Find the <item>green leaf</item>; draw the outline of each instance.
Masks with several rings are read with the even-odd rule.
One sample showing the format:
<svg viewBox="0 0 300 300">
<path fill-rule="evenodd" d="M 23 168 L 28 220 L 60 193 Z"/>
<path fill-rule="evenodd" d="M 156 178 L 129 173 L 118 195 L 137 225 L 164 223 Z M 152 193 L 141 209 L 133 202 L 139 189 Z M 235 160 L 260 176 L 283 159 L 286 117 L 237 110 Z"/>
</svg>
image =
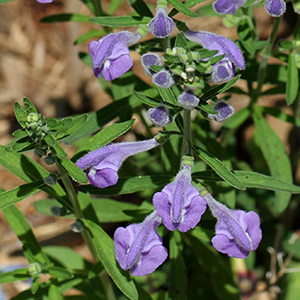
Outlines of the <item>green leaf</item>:
<svg viewBox="0 0 300 300">
<path fill-rule="evenodd" d="M 55 266 L 48 266 L 47 269 L 48 273 L 55 278 L 64 279 L 69 279 L 73 278 L 73 274 L 69 271 L 67 269 Z"/>
<path fill-rule="evenodd" d="M 14 281 L 26 280 L 30 278 L 31 276 L 28 271 L 28 268 L 21 268 L 15 270 L 6 272 L 4 273 L 0 273 L 0 284 L 7 283 L 16 282 Z"/>
<path fill-rule="evenodd" d="M 4 146 L 0 146 L 0 164 L 8 170 L 22 179 L 26 182 L 38 181 L 42 180 L 51 174 L 36 162 L 30 158 L 24 155 L 9 151 L 6 151 Z M 54 186 L 49 186 L 41 187 L 41 189 L 52 196 L 64 205 L 72 209 L 72 207 L 67 197 L 65 192 L 62 187 L 58 183 Z"/>
<path fill-rule="evenodd" d="M 109 122 L 117 117 L 121 117 L 128 114 L 134 108 L 141 104 L 139 100 L 133 95 L 131 97 L 116 101 L 108 105 L 96 112 L 90 114 L 87 121 L 82 127 L 82 128 L 72 135 L 65 141 L 68 143 L 72 143 L 79 139 L 87 136 L 95 131 L 100 129 Z"/>
<path fill-rule="evenodd" d="M 89 22 L 90 18 L 90 16 L 73 13 L 63 13 L 65 14 L 60 14 L 47 16 L 42 18 L 40 21 L 42 23 L 46 23 L 65 22 Z"/>
<path fill-rule="evenodd" d="M 138 298 L 138 293 L 134 283 L 130 277 L 129 273 L 121 269 L 118 264 L 115 257 L 114 244 L 112 240 L 100 226 L 89 220 L 81 219 L 81 220 L 89 231 L 94 244 L 96 247 L 97 252 L 105 268 L 119 289 L 129 298 L 134 300 Z"/>
<path fill-rule="evenodd" d="M 58 159 L 60 163 L 67 172 L 71 178 L 80 183 L 87 183 L 88 181 L 88 179 L 84 171 L 81 170 L 75 163 L 70 160 L 66 158 L 62 158 L 64 159 Z"/>
<path fill-rule="evenodd" d="M 24 97 L 23 101 L 25 110 L 27 114 L 34 113 L 38 113 L 38 112 L 34 105 L 28 98 Z"/>
<path fill-rule="evenodd" d="M 118 137 L 126 132 L 133 126 L 134 120 L 130 120 L 125 122 L 119 123 L 117 123 L 105 128 L 98 133 L 86 143 L 81 147 L 80 147 L 74 155 L 71 161 L 75 161 L 79 159 L 82 155 L 87 153 L 87 151 L 93 151 L 102 147 L 111 142 Z"/>
<path fill-rule="evenodd" d="M 277 178 L 283 181 L 288 183 L 292 183 L 292 171 L 290 161 L 287 154 L 284 146 L 282 142 L 274 131 L 270 127 L 266 121 L 263 117 L 259 110 L 255 110 L 253 116 L 255 127 L 255 133 L 258 139 L 260 148 L 262 152 L 270 171 L 272 176 Z M 289 203 L 290 199 L 290 193 L 282 192 L 276 192 L 275 208 L 278 213 L 283 212 Z"/>
<path fill-rule="evenodd" d="M 204 101 L 206 101 L 216 96 L 221 93 L 225 92 L 226 91 L 237 82 L 237 81 L 241 76 L 242 75 L 238 75 L 236 76 L 227 82 L 213 87 L 208 90 L 201 96 L 201 100 Z"/>
<path fill-rule="evenodd" d="M 52 282 L 51 286 L 50 284 L 48 295 L 49 299 L 62 300 L 64 300 L 63 296 L 62 298 L 62 293 L 60 289 L 56 284 L 56 282 Z"/>
<path fill-rule="evenodd" d="M 225 121 L 224 125 L 223 123 L 223 128 L 231 129 L 231 130 L 236 128 L 238 127 L 246 121 L 250 114 L 250 112 L 248 108 L 244 108 L 235 113 L 232 117 Z"/>
<path fill-rule="evenodd" d="M 2 209 L 14 204 L 15 204 L 20 201 L 37 192 L 41 188 L 46 186 L 44 182 L 41 180 L 22 185 L 12 189 L 11 190 L 0 193 L 0 209 Z"/>
<path fill-rule="evenodd" d="M 244 190 L 246 189 L 245 185 L 241 182 L 239 180 L 220 160 L 204 150 L 199 147 L 195 146 L 193 148 L 194 150 L 200 158 L 201 159 L 207 164 L 222 178 L 228 183 L 234 187 L 240 190 Z"/>
<path fill-rule="evenodd" d="M 160 94 L 164 102 L 168 103 L 174 106 L 178 106 L 178 102 L 177 99 L 174 94 L 171 88 L 166 89 L 158 87 L 159 94 Z"/>
<path fill-rule="evenodd" d="M 254 55 L 256 50 L 254 46 L 254 40 L 252 34 L 253 26 L 252 21 L 249 17 L 245 16 L 239 20 L 237 28 L 238 35 L 240 39 L 240 41 L 250 55 Z"/>
<path fill-rule="evenodd" d="M 98 17 L 90 18 L 89 21 L 98 25 L 104 26 L 119 27 L 123 27 L 138 26 L 142 24 L 147 24 L 151 21 L 151 17 L 134 16 L 130 16 L 110 17 L 105 16 L 103 17 Z"/>
<path fill-rule="evenodd" d="M 191 17 L 196 18 L 199 16 L 196 13 L 191 10 L 181 2 L 178 0 L 168 0 L 166 1 L 170 4 L 177 10 L 185 15 Z"/>
<path fill-rule="evenodd" d="M 298 94 L 299 85 L 299 81 L 298 70 L 296 62 L 296 53 L 292 50 L 289 55 L 288 62 L 287 78 L 286 85 L 286 101 L 288 105 L 291 105 L 295 100 Z"/>
<path fill-rule="evenodd" d="M 279 119 L 280 120 L 291 123 L 298 127 L 300 126 L 300 119 L 299 117 L 290 115 L 278 108 L 274 107 L 268 107 L 260 106 L 256 106 L 256 109 L 273 116 Z"/>
<path fill-rule="evenodd" d="M 74 41 L 74 45 L 78 45 L 83 43 L 89 39 L 92 38 L 96 38 L 98 39 L 104 36 L 107 33 L 103 30 L 91 30 L 81 35 Z"/>
<path fill-rule="evenodd" d="M 27 114 L 25 110 L 21 107 L 20 103 L 16 102 L 14 106 L 14 112 L 17 120 L 20 125 L 24 128 L 26 127 L 26 123 L 25 123 L 27 119 Z"/>
<path fill-rule="evenodd" d="M 234 173 L 239 180 L 248 188 L 259 188 L 277 191 L 283 191 L 295 194 L 299 194 L 300 192 L 300 187 L 287 182 L 281 180 L 277 178 L 269 176 L 254 172 L 244 171 L 234 171 Z"/>
<path fill-rule="evenodd" d="M 72 121 L 70 125 L 66 126 L 65 127 L 67 128 L 62 131 L 56 133 L 56 139 L 61 139 L 75 132 L 83 126 L 86 121 L 88 117 L 87 113 L 82 115 L 78 116 L 79 117 L 72 118 Z"/>
<path fill-rule="evenodd" d="M 0 0 L 0 5 L 8 2 L 15 1 L 13 0 Z"/>
<path fill-rule="evenodd" d="M 42 248 L 44 252 L 48 255 L 48 257 L 52 260 L 57 264 L 57 263 L 62 267 L 69 269 L 78 270 L 85 270 L 86 266 L 90 269 L 92 268 L 92 264 L 84 259 L 81 255 L 74 251 L 72 248 L 63 246 L 46 246 Z M 49 200 L 46 202 L 50 202 Z"/>
<path fill-rule="evenodd" d="M 170 243 L 170 250 L 169 257 L 171 265 L 170 272 L 170 284 L 169 295 L 170 299 L 175 300 L 180 300 L 185 299 L 187 286 L 187 278 L 186 276 L 187 272 L 185 267 L 184 260 L 182 254 L 182 247 L 183 247 L 181 239 L 180 232 L 178 231 L 174 231 L 171 236 Z"/>
<path fill-rule="evenodd" d="M 42 264 L 46 263 L 50 263 L 50 261 L 46 254 L 43 251 L 36 239 L 26 219 L 19 209 L 15 206 L 10 206 L 2 210 L 4 215 L 10 226 L 23 244 L 23 247 L 25 247 L 30 251 L 32 256 L 34 257 L 36 261 Z"/>
<path fill-rule="evenodd" d="M 127 177 L 119 178 L 119 179 L 116 185 L 101 189 L 91 185 L 79 186 L 78 189 L 83 192 L 88 192 L 92 194 L 103 195 L 126 194 L 128 194 L 146 190 L 147 189 L 152 189 L 160 187 L 170 182 L 173 177 L 169 176 L 161 175 L 155 175 L 151 176 L 147 176 Z"/>
<path fill-rule="evenodd" d="M 240 299 L 240 294 L 238 289 L 235 284 L 233 279 L 234 275 L 230 267 L 229 260 L 225 260 L 225 258 L 218 253 L 208 242 L 201 237 L 206 236 L 198 226 L 184 235 L 184 239 L 187 243 L 190 248 L 194 253 L 196 259 L 195 263 L 197 263 L 200 268 L 201 272 L 205 274 L 205 277 L 209 277 L 209 286 L 206 286 L 207 289 L 212 291 L 215 295 L 213 299 L 232 300 L 236 300 Z"/>
<path fill-rule="evenodd" d="M 147 5 L 143 0 L 128 0 L 129 4 L 133 7 L 138 14 L 142 16 L 147 16 L 151 18 L 153 17 L 153 15 L 151 11 Z"/>
</svg>

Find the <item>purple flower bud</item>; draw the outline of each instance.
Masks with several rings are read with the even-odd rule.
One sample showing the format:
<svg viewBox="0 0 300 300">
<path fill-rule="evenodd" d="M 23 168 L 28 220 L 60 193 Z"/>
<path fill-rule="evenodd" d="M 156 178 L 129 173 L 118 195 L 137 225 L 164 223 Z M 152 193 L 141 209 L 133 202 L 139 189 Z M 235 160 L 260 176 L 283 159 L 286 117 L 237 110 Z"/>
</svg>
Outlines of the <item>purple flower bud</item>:
<svg viewBox="0 0 300 300">
<path fill-rule="evenodd" d="M 191 185 L 191 170 L 192 166 L 188 164 L 184 164 L 182 168 L 178 173 L 174 181 L 164 187 L 162 191 L 154 194 L 153 199 L 153 204 L 159 216 L 162 218 L 164 226 L 169 230 L 173 231 L 177 229 L 182 232 L 185 232 L 195 227 L 200 220 L 202 215 L 206 209 L 206 205 L 205 200 L 201 197 L 199 192 L 195 187 Z"/>
<path fill-rule="evenodd" d="M 284 0 L 266 0 L 264 6 L 265 4 L 265 8 L 267 12 L 267 13 L 274 17 L 278 17 L 282 15 L 286 10 L 286 4 Z"/>
<path fill-rule="evenodd" d="M 168 37 L 174 28 L 175 25 L 173 20 L 171 19 L 173 18 L 168 17 L 167 10 L 167 6 L 166 1 L 158 1 L 158 3 L 155 16 L 154 17 L 150 22 L 148 26 L 150 31 L 156 38 L 160 38 L 162 39 Z"/>
<path fill-rule="evenodd" d="M 235 76 L 233 65 L 241 69 L 245 69 L 245 62 L 242 54 L 238 46 L 233 42 L 225 37 L 208 32 L 204 31 L 195 32 L 188 30 L 184 32 L 187 39 L 191 41 L 199 44 L 203 47 L 209 50 L 218 50 L 218 53 L 215 55 L 221 55 L 226 54 L 226 56 L 212 68 L 212 81 L 218 83 L 223 81 L 227 81 Z"/>
<path fill-rule="evenodd" d="M 129 70 L 132 66 L 133 62 L 129 54 L 128 46 L 137 42 L 142 36 L 138 33 L 134 33 L 126 31 L 121 31 L 119 32 L 110 34 L 102 38 L 98 41 L 94 41 L 90 42 L 89 47 L 89 51 L 91 56 L 93 67 L 94 74 L 98 79 L 102 75 L 105 79 L 110 81 L 115 79 L 119 77 Z"/>
<path fill-rule="evenodd" d="M 150 108 L 147 112 L 147 114 L 149 118 L 154 125 L 158 127 L 164 127 L 168 125 L 170 121 L 168 108 L 164 105 L 159 105 L 159 106 L 152 108 Z"/>
<path fill-rule="evenodd" d="M 36 0 L 37 2 L 42 3 L 44 4 L 53 2 L 55 0 Z"/>
<path fill-rule="evenodd" d="M 178 102 L 183 108 L 188 109 L 192 109 L 197 106 L 199 102 L 199 98 L 197 97 L 192 89 L 187 89 L 187 90 L 182 93 L 182 94 L 178 96 Z"/>
<path fill-rule="evenodd" d="M 151 76 L 155 73 L 150 67 L 151 66 L 162 66 L 162 61 L 159 55 L 154 53 L 146 53 L 141 56 L 141 63 L 143 68 L 146 75 Z"/>
<path fill-rule="evenodd" d="M 141 152 L 147 151 L 159 145 L 160 144 L 155 137 L 149 140 L 135 142 L 113 143 L 96 150 L 87 154 L 77 161 L 76 164 L 78 167 L 85 171 L 90 182 L 93 185 L 100 188 L 105 188 L 112 185 L 116 184 L 118 180 L 118 175 L 117 173 L 122 164 L 128 157 Z"/>
<path fill-rule="evenodd" d="M 218 0 L 213 3 L 213 7 L 216 12 L 222 14 L 235 14 L 236 10 L 241 7 L 245 4 L 247 0 Z"/>
<path fill-rule="evenodd" d="M 225 82 L 228 81 L 235 76 L 235 71 L 232 62 L 225 57 L 220 61 L 214 65 L 212 67 L 212 72 L 211 81 L 217 83 Z"/>
<path fill-rule="evenodd" d="M 234 107 L 233 107 L 224 101 L 221 100 L 215 104 L 213 108 L 217 111 L 217 114 L 208 114 L 207 117 L 216 121 L 221 122 L 226 120 L 231 117 L 234 113 Z"/>
<path fill-rule="evenodd" d="M 212 212 L 213 216 L 218 219 L 215 230 L 216 234 L 212 240 L 213 247 L 220 252 L 226 254 L 231 257 L 241 258 L 245 258 L 249 255 L 250 251 L 255 251 L 257 248 L 262 238 L 262 232 L 260 226 L 260 220 L 258 215 L 254 211 L 247 212 L 240 210 L 232 210 L 217 201 L 208 193 L 204 197 Z"/>
<path fill-rule="evenodd" d="M 169 71 L 165 70 L 162 70 L 154 74 L 152 78 L 152 82 L 159 87 L 166 89 L 171 87 L 175 83 L 173 79 L 172 75 Z"/>
<path fill-rule="evenodd" d="M 145 219 L 141 224 L 132 224 L 125 228 L 119 227 L 115 232 L 114 236 L 116 259 L 119 263 L 121 268 L 125 270 L 129 269 L 133 276 L 143 276 L 154 272 L 166 259 L 168 255 L 167 249 L 162 246 L 162 240 L 156 231 L 162 219 L 158 216 L 156 210 L 148 216 Z"/>
</svg>

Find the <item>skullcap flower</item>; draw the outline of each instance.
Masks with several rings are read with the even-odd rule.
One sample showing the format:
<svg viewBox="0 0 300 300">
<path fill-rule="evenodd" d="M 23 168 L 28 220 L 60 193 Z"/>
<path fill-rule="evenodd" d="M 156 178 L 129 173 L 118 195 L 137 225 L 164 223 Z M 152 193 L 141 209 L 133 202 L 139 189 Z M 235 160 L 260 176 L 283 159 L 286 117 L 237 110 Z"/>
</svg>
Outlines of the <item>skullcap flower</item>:
<svg viewBox="0 0 300 300">
<path fill-rule="evenodd" d="M 217 201 L 208 193 L 204 197 L 214 216 L 218 219 L 215 230 L 216 234 L 212 239 L 213 247 L 220 252 L 226 254 L 231 257 L 241 258 L 245 258 L 249 255 L 250 251 L 255 251 L 257 248 L 262 238 L 262 232 L 260 226 L 260 220 L 258 215 L 254 211 L 247 212 L 240 210 L 232 210 Z"/>
<path fill-rule="evenodd" d="M 141 224 L 132 224 L 126 227 L 127 228 L 120 227 L 115 231 L 114 236 L 116 259 L 123 270 L 129 270 L 135 276 L 143 276 L 154 272 L 166 259 L 168 255 L 167 249 L 162 246 L 162 240 L 156 231 L 162 219 L 158 216 L 156 210 L 148 216 L 145 219 Z"/>
<path fill-rule="evenodd" d="M 150 108 L 147 112 L 147 114 L 149 118 L 154 125 L 158 127 L 164 127 L 168 125 L 170 121 L 170 119 L 168 109 L 165 105 L 159 105 L 159 106 L 152 108 Z"/>
<path fill-rule="evenodd" d="M 162 61 L 159 55 L 155 53 L 146 53 L 141 56 L 141 63 L 143 68 L 146 75 L 151 76 L 155 73 L 150 67 L 151 66 L 162 66 Z"/>
<path fill-rule="evenodd" d="M 168 17 L 167 10 L 167 6 L 166 1 L 161 1 L 161 0 L 157 2 L 157 6 L 156 13 L 154 17 L 150 22 L 148 26 L 151 33 L 157 38 L 163 39 L 164 38 L 168 37 L 174 28 L 175 24 L 172 18 Z"/>
<path fill-rule="evenodd" d="M 236 10 L 241 7 L 245 4 L 247 0 L 218 0 L 213 3 L 213 7 L 216 12 L 222 14 L 235 14 Z"/>
<path fill-rule="evenodd" d="M 199 102 L 199 98 L 197 97 L 192 89 L 187 89 L 187 90 L 182 93 L 182 94 L 178 96 L 178 102 L 183 108 L 188 109 L 192 109 L 197 106 Z"/>
<path fill-rule="evenodd" d="M 208 32 L 204 31 L 194 32 L 190 30 L 186 30 L 184 34 L 188 40 L 200 44 L 204 48 L 211 50 L 218 50 L 218 53 L 215 55 L 220 55 L 227 54 L 224 58 L 212 67 L 212 81 L 217 83 L 230 80 L 235 74 L 234 69 L 234 65 L 240 69 L 245 69 L 245 62 L 242 54 L 238 46 L 233 42 L 225 37 Z"/>
<path fill-rule="evenodd" d="M 162 191 L 154 194 L 153 199 L 153 204 L 158 214 L 162 218 L 164 226 L 169 230 L 173 231 L 177 229 L 182 232 L 185 232 L 195 227 L 200 220 L 202 215 L 206 209 L 206 205 L 205 200 L 201 197 L 199 192 L 195 187 L 191 185 L 191 171 L 192 165 L 184 163 L 181 169 L 176 176 L 175 181 L 165 186 Z"/>
<path fill-rule="evenodd" d="M 98 79 L 102 75 L 106 80 L 110 81 L 115 79 L 119 77 L 129 70 L 132 66 L 133 62 L 129 54 L 128 46 L 133 44 L 137 42 L 142 36 L 137 32 L 134 33 L 126 31 L 121 31 L 119 32 L 110 34 L 102 38 L 98 41 L 94 41 L 90 42 L 89 47 L 89 52 L 91 56 L 94 74 Z"/>
<path fill-rule="evenodd" d="M 267 0 L 264 5 L 267 12 L 269 14 L 274 17 L 278 17 L 282 15 L 286 10 L 286 4 L 284 0 Z"/>
<path fill-rule="evenodd" d="M 118 180 L 118 171 L 122 164 L 128 157 L 141 152 L 147 151 L 161 144 L 157 141 L 157 137 L 147 140 L 143 141 L 133 142 L 113 143 L 91 152 L 87 154 L 77 161 L 76 164 L 78 167 L 85 171 L 88 178 L 91 184 L 97 187 L 101 188 L 105 188 L 112 185 L 116 184 Z"/>
<path fill-rule="evenodd" d="M 217 114 L 208 114 L 207 117 L 216 121 L 221 122 L 226 120 L 231 117 L 234 113 L 234 107 L 233 107 L 224 101 L 221 100 L 216 103 L 213 108 L 217 111 Z"/>
<path fill-rule="evenodd" d="M 37 2 L 42 3 L 44 4 L 53 2 L 55 0 L 36 0 Z"/>
<path fill-rule="evenodd" d="M 152 82 L 157 86 L 166 89 L 171 87 L 175 83 L 173 79 L 172 74 L 168 71 L 163 69 L 163 70 L 160 71 L 156 73 L 152 76 Z"/>
</svg>

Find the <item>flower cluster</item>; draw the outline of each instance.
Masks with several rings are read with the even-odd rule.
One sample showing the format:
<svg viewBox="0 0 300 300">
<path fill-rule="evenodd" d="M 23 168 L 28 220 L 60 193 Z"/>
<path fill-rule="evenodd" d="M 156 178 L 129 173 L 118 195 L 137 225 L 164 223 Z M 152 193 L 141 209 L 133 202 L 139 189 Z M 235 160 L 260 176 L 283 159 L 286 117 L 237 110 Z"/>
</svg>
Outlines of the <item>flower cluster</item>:
<svg viewBox="0 0 300 300">
<path fill-rule="evenodd" d="M 238 8 L 243 7 L 246 2 L 248 1 L 245 0 L 217 0 L 213 3 L 213 7 L 216 12 L 222 14 L 235 14 Z M 267 13 L 274 17 L 278 17 L 282 15 L 286 10 L 286 4 L 284 0 L 266 0 L 264 4 Z"/>
<path fill-rule="evenodd" d="M 248 212 L 237 210 L 231 210 L 224 205 L 218 202 L 208 193 L 202 197 L 198 189 L 192 185 L 191 171 L 194 159 L 190 156 L 183 156 L 181 168 L 173 182 L 165 186 L 161 192 L 155 193 L 152 201 L 155 209 L 141 224 L 131 224 L 125 228 L 121 227 L 116 230 L 114 236 L 116 258 L 122 269 L 131 271 L 134 276 L 140 276 L 150 274 L 165 261 L 168 255 L 166 248 L 162 244 L 162 240 L 157 231 L 157 227 L 162 223 L 168 230 L 173 231 L 177 229 L 183 233 L 194 228 L 199 222 L 208 204 L 213 214 L 218 220 L 216 227 L 216 235 L 212 240 L 213 247 L 222 253 L 239 258 L 246 258 L 250 252 L 256 250 L 262 237 L 259 216 L 254 212 Z M 102 188 L 117 183 L 117 171 L 121 164 L 128 156 L 151 149 L 160 143 L 154 138 L 147 141 L 131 143 L 112 144 L 89 153 L 77 162 L 77 166 L 85 170 L 91 183 L 96 186 Z"/>
<path fill-rule="evenodd" d="M 167 259 L 168 253 L 157 230 L 161 223 L 170 231 L 186 232 L 195 228 L 200 221 L 208 206 L 217 221 L 215 229 L 216 234 L 212 239 L 212 244 L 216 250 L 233 257 L 244 258 L 248 256 L 250 252 L 256 250 L 262 237 L 259 215 L 252 211 L 232 210 L 217 201 L 208 193 L 202 196 L 192 182 L 193 157 L 191 153 L 191 142 L 186 140 L 187 145 L 183 145 L 181 166 L 174 180 L 153 195 L 152 202 L 155 210 L 145 218 L 142 223 L 121 227 L 116 230 L 114 236 L 116 258 L 121 268 L 130 271 L 135 277 L 150 274 L 155 270 Z M 245 69 L 245 62 L 243 56 L 238 46 L 232 41 L 222 36 L 205 31 L 192 31 L 188 29 L 183 32 L 182 37 L 186 43 L 193 42 L 204 48 L 202 53 L 210 53 L 203 57 L 197 52 L 181 47 L 167 48 L 163 56 L 157 53 L 144 53 L 141 57 L 141 64 L 146 75 L 151 77 L 154 85 L 163 89 L 171 88 L 174 84 L 178 84 L 177 95 L 178 104 L 174 110 L 176 114 L 184 108 L 184 117 L 193 109 L 201 109 L 200 98 L 196 89 L 204 85 L 204 81 L 219 83 L 228 81 L 235 76 L 235 69 Z M 107 80 L 114 80 L 129 70 L 133 64 L 128 47 L 141 39 L 149 30 L 156 39 L 163 39 L 168 37 L 174 28 L 175 24 L 171 17 L 167 15 L 167 4 L 165 0 L 158 0 L 155 15 L 147 26 L 143 25 L 135 32 L 123 31 L 112 33 L 103 37 L 98 41 L 92 41 L 89 45 L 89 50 L 92 60 L 93 70 L 96 77 L 102 76 Z M 172 133 L 164 132 L 149 140 L 132 142 L 112 143 L 85 155 L 77 161 L 76 165 L 85 172 L 91 184 L 99 188 L 104 188 L 114 185 L 118 182 L 118 172 L 124 161 L 131 156 L 154 148 L 162 144 Z M 169 109 L 162 103 L 148 110 L 147 114 L 152 123 L 159 127 L 166 127 L 170 121 Z M 223 100 L 215 102 L 213 97 L 215 114 L 207 114 L 207 118 L 221 122 L 233 115 L 235 109 Z M 244 4 L 245 0 L 235 1 L 217 0 L 214 5 L 215 10 L 233 14 L 239 6 Z"/>
</svg>

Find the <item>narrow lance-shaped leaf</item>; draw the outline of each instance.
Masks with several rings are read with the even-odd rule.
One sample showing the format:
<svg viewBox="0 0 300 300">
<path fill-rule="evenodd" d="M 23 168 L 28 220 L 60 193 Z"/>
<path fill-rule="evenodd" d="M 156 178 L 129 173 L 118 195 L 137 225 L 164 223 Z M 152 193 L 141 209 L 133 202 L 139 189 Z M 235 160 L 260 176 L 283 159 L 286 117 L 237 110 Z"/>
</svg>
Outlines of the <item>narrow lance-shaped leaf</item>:
<svg viewBox="0 0 300 300">
<path fill-rule="evenodd" d="M 254 122 L 255 126 L 255 133 L 258 137 L 259 145 L 271 173 L 271 175 L 288 183 L 292 183 L 292 173 L 290 161 L 287 154 L 284 146 L 282 142 L 272 128 L 271 128 L 263 117 L 260 111 L 256 110 L 253 115 Z M 290 200 L 290 193 L 282 192 L 276 192 L 275 209 L 279 212 L 284 211 L 288 204 Z"/>
<path fill-rule="evenodd" d="M 89 21 L 98 25 L 104 26 L 119 27 L 123 27 L 138 26 L 142 24 L 147 24 L 151 21 L 151 17 L 133 16 L 122 16 L 118 17 L 98 17 L 90 18 Z"/>
<path fill-rule="evenodd" d="M 176 230 L 172 234 L 170 241 L 170 251 L 169 258 L 171 263 L 170 276 L 170 286 L 169 295 L 170 299 L 175 300 L 180 300 L 185 299 L 186 292 L 187 288 L 187 284 L 186 271 L 184 260 L 181 252 L 182 250 L 182 243 L 181 239 L 180 232 Z"/>
<path fill-rule="evenodd" d="M 291 51 L 289 55 L 288 62 L 287 78 L 286 85 L 286 101 L 288 105 L 291 105 L 295 100 L 299 92 L 298 90 L 299 88 L 299 81 L 298 70 L 296 62 L 296 55 L 295 51 Z"/>
<path fill-rule="evenodd" d="M 31 229 L 31 228 L 26 219 L 19 209 L 15 205 L 7 207 L 3 211 L 4 215 L 8 222 L 11 227 L 22 243 L 24 247 L 25 247 L 29 250 L 36 261 L 42 264 L 45 263 L 50 263 L 50 261 L 46 254 L 43 251 L 36 239 Z"/>
<path fill-rule="evenodd" d="M 45 23 L 65 22 L 89 22 L 90 18 L 90 16 L 73 13 L 66 13 L 64 14 L 60 14 L 47 16 L 41 19 L 40 22 Z"/>
<path fill-rule="evenodd" d="M 199 147 L 194 146 L 193 148 L 200 158 L 206 163 L 222 178 L 228 183 L 234 187 L 240 190 L 245 190 L 246 188 L 244 184 L 223 164 L 220 160 L 204 150 Z"/>
<path fill-rule="evenodd" d="M 89 220 L 81 219 L 85 226 L 89 230 L 93 242 L 96 247 L 97 252 L 105 268 L 117 286 L 129 299 L 136 300 L 138 299 L 138 293 L 134 283 L 130 277 L 128 272 L 121 269 L 118 264 L 115 257 L 114 244 L 112 240 L 100 226 Z"/>
</svg>

